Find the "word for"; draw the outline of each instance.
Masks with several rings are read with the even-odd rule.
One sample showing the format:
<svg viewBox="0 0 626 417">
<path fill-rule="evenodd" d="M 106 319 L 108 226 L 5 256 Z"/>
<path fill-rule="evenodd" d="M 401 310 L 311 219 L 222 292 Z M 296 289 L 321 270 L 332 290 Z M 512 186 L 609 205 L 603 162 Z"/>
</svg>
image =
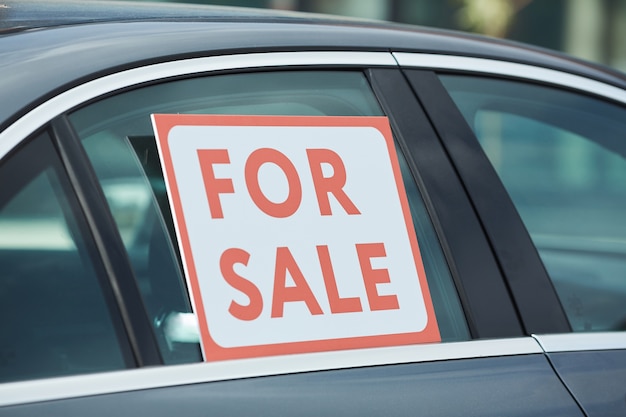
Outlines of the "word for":
<svg viewBox="0 0 626 417">
<path fill-rule="evenodd" d="M 270 148 L 260 148 L 252 152 L 247 158 L 244 168 L 244 175 L 247 191 L 254 204 L 263 212 L 269 216 L 277 218 L 283 218 L 292 216 L 300 206 L 302 198 L 302 187 L 299 173 L 294 165 L 286 155 L 278 150 Z M 343 190 L 346 182 L 346 170 L 340 156 L 332 150 L 326 149 L 306 149 L 310 173 L 313 182 L 319 209 L 321 215 L 326 216 L 332 215 L 329 199 L 331 193 L 348 215 L 360 215 L 359 210 Z M 216 178 L 214 170 L 214 164 L 230 164 L 230 157 L 227 149 L 199 149 L 197 151 L 210 210 L 211 217 L 215 219 L 224 217 L 220 198 L 220 194 L 235 193 L 232 178 Z M 271 163 L 280 168 L 286 177 L 288 185 L 288 194 L 284 202 L 273 202 L 264 194 L 259 182 L 259 171 L 262 166 Z M 322 168 L 323 164 L 329 164 L 334 172 L 331 176 L 325 177 Z"/>
</svg>

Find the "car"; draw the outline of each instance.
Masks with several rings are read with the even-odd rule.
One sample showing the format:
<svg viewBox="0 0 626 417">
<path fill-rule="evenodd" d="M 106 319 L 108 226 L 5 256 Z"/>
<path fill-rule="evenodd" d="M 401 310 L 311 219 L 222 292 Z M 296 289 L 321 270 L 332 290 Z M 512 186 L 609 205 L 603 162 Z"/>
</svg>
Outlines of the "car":
<svg viewBox="0 0 626 417">
<path fill-rule="evenodd" d="M 626 76 L 620 72 L 539 48 L 466 34 L 380 22 L 287 12 L 189 5 L 26 0 L 2 2 L 0 44 L 0 330 L 0 416 L 72 415 L 311 415 L 484 415 L 618 416 L 626 414 L 626 220 Z"/>
</svg>

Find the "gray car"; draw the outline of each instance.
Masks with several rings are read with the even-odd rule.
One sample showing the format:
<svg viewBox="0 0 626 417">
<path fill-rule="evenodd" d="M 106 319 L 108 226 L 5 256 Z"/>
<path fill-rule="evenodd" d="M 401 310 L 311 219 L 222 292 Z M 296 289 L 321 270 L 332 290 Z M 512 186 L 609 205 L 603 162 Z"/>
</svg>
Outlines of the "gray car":
<svg viewBox="0 0 626 417">
<path fill-rule="evenodd" d="M 157 4 L 22 0 L 4 2 L 0 14 L 0 302 L 0 416 L 328 415 L 481 415 L 620 416 L 626 414 L 626 161 L 626 75 L 545 50 L 470 35 L 376 22 L 263 10 Z"/>
</svg>

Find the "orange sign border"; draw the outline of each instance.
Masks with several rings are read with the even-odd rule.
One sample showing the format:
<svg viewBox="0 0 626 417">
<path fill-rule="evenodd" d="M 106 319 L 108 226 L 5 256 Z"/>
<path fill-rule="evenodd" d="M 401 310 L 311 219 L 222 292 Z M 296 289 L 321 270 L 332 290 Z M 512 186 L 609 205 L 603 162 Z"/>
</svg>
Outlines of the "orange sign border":
<svg viewBox="0 0 626 417">
<path fill-rule="evenodd" d="M 157 144 L 178 234 L 180 248 L 183 254 L 183 259 L 188 275 L 188 279 L 199 324 L 204 357 L 206 361 L 213 361 L 316 352 L 440 342 L 441 338 L 410 211 L 394 143 L 388 118 L 383 116 L 272 116 L 228 115 L 172 114 L 153 114 L 152 118 L 157 140 Z M 170 129 L 177 126 L 283 126 L 306 127 L 372 127 L 378 130 L 385 138 L 400 201 L 426 310 L 427 318 L 426 327 L 420 332 L 364 336 L 318 340 L 256 345 L 224 348 L 214 341 L 210 333 L 202 299 L 199 283 L 189 239 L 187 229 L 168 143 Z"/>
</svg>

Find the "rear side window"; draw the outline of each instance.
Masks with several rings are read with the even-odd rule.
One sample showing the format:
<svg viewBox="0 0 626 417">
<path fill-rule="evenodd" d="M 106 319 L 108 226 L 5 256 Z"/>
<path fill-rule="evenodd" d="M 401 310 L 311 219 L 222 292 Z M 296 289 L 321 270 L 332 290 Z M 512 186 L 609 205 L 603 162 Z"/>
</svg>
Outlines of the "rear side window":
<svg viewBox="0 0 626 417">
<path fill-rule="evenodd" d="M 555 287 L 572 327 L 576 331 L 626 330 L 626 218 L 623 211 L 626 206 L 626 109 L 597 99 L 555 89 L 517 82 L 474 77 L 442 76 L 442 81 L 471 127 L 514 202 L 536 246 Z"/>
<path fill-rule="evenodd" d="M 190 352 L 193 344 L 193 328 L 186 328 L 184 323 L 192 309 L 187 297 L 176 236 L 150 115 L 155 114 L 322 116 L 384 116 L 365 76 L 359 71 L 287 71 L 222 75 L 174 81 L 129 91 L 92 104 L 71 114 L 70 118 L 83 142 L 99 177 L 130 256 L 150 314 L 155 320 L 155 328 L 162 337 L 162 350 L 165 358 L 182 361 L 197 360 Z M 450 273 L 420 193 L 402 155 L 398 151 L 401 172 L 427 276 L 442 340 L 447 341 L 469 339 L 469 332 Z M 176 324 L 168 327 L 164 321 L 169 317 L 178 317 Z M 153 255 L 158 245 L 161 249 L 158 256 Z M 155 269 L 156 261 L 162 265 Z"/>
<path fill-rule="evenodd" d="M 109 309 L 101 281 L 104 277 L 80 211 L 53 147 L 47 135 L 42 135 L 21 148 L 0 165 L 0 264 L 2 268 L 0 279 L 0 315 L 5 318 L 0 325 L 0 381 L 9 381 L 122 369 L 128 365 L 128 347 L 118 340 L 126 340 L 121 325 Z"/>
</svg>

